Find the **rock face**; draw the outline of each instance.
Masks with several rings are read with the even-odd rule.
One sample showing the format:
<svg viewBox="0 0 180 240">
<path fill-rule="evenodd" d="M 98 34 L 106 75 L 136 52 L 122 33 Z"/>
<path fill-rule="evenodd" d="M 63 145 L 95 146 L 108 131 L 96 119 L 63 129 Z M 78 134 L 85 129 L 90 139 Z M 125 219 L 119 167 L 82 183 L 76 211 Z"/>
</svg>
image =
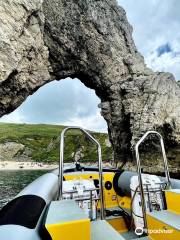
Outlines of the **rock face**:
<svg viewBox="0 0 180 240">
<path fill-rule="evenodd" d="M 19 153 L 24 151 L 25 147 L 23 144 L 12 142 L 7 142 L 3 144 L 0 144 L 0 161 L 7 161 L 15 159 Z"/>
<path fill-rule="evenodd" d="M 10 112 L 21 104 L 28 95 L 33 93 L 37 88 L 50 79 L 49 71 L 48 50 L 44 43 L 43 36 L 43 22 L 44 17 L 41 12 L 42 2 L 39 0 L 31 0 L 29 1 L 23 0 L 5 1 L 0 1 L 0 115 Z"/>
<path fill-rule="evenodd" d="M 63 79 L 67 77 L 78 78 L 88 87 L 94 89 L 101 100 L 100 108 L 103 116 L 107 120 L 110 139 L 114 149 L 114 155 L 115 161 L 125 161 L 129 157 L 130 149 L 136 141 L 146 130 L 158 129 L 166 138 L 168 146 L 172 147 L 180 143 L 180 87 L 171 73 L 154 72 L 145 65 L 143 58 L 137 50 L 132 38 L 132 28 L 127 20 L 125 11 L 117 5 L 116 0 L 43 0 L 9 0 L 0 2 L 0 101 L 0 116 L 12 111 L 18 106 L 31 94 L 44 84 L 55 79 Z"/>
</svg>

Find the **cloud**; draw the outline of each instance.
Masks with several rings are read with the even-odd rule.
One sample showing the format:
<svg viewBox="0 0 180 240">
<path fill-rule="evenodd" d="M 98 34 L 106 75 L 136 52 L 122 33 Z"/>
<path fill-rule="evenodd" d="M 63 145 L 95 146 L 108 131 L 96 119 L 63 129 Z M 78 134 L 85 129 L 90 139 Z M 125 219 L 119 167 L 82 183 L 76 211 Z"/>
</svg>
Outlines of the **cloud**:
<svg viewBox="0 0 180 240">
<path fill-rule="evenodd" d="M 180 6 L 180 0 L 162 0 L 136 0 L 135 6 L 132 0 L 118 0 L 118 2 L 126 11 L 127 16 L 130 23 L 133 27 L 134 31 L 133 36 L 136 45 L 138 49 L 142 54 L 145 58 L 147 65 L 155 70 L 172 72 L 175 76 L 178 81 L 180 78 L 180 61 L 179 57 L 180 47 L 180 33 L 179 28 L 180 16 L 179 12 Z M 168 47 L 169 45 L 171 52 L 167 52 L 170 54 L 162 54 L 166 56 L 161 56 L 155 55 L 155 51 L 161 46 Z M 153 57 L 155 61 L 150 61 Z"/>
<path fill-rule="evenodd" d="M 79 118 L 77 117 L 70 119 L 70 121 L 64 122 L 65 125 L 70 126 L 80 126 L 86 129 L 99 131 L 100 132 L 107 132 L 107 125 L 105 121 L 102 121 L 102 116 L 101 116 L 99 111 L 98 111 L 93 115 L 91 115 Z"/>
<path fill-rule="evenodd" d="M 17 123 L 24 123 L 25 121 L 25 119 L 22 113 L 18 110 L 17 110 L 13 112 L 12 113 L 5 116 L 1 118 L 0 117 L 0 122 L 4 122 Z"/>
<path fill-rule="evenodd" d="M 42 87 L 35 93 L 31 96 L 29 96 L 25 102 L 17 109 L 12 113 L 1 118 L 0 122 L 36 123 L 56 124 L 69 125 L 78 125 L 86 128 L 92 130 L 98 131 L 107 132 L 107 126 L 105 121 L 100 114 L 100 109 L 98 109 L 98 104 L 100 103 L 100 99 L 96 95 L 94 91 L 84 86 L 79 80 L 75 79 L 65 79 L 67 80 L 54 81 Z"/>
<path fill-rule="evenodd" d="M 168 71 L 174 74 L 177 78 L 178 79 L 180 79 L 180 54 L 172 51 L 165 51 L 161 54 L 158 53 L 160 52 L 156 50 L 152 52 L 151 53 L 146 59 L 147 64 L 152 67 L 155 71 L 164 71 L 162 72 Z"/>
</svg>

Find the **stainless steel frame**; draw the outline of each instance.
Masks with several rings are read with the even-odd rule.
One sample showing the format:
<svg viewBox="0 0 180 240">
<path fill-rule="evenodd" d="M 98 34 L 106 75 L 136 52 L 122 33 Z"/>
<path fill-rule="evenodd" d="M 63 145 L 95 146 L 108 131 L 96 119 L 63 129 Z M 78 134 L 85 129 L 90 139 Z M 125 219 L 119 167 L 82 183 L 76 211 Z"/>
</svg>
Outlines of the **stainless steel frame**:
<svg viewBox="0 0 180 240">
<path fill-rule="evenodd" d="M 142 180 L 141 171 L 141 166 L 139 154 L 139 147 L 142 142 L 146 139 L 148 135 L 153 135 L 151 134 L 157 135 L 160 141 L 162 154 L 163 155 L 164 167 L 166 177 L 168 186 L 170 189 L 171 185 L 169 171 L 168 167 L 168 163 L 165 150 L 164 143 L 162 136 L 158 132 L 154 131 L 147 131 L 143 136 L 137 143 L 135 146 L 136 157 L 137 165 L 137 169 L 139 182 L 139 186 L 141 195 L 142 208 L 144 223 L 144 228 L 147 229 L 146 209 L 144 194 L 143 184 Z"/>
<path fill-rule="evenodd" d="M 93 137 L 85 130 L 83 128 L 77 127 L 68 127 L 64 129 L 61 134 L 60 145 L 60 153 L 59 172 L 59 193 L 58 198 L 61 199 L 62 199 L 63 191 L 63 173 L 64 155 L 64 137 L 66 132 L 70 130 L 79 130 L 87 136 L 91 141 L 97 145 L 98 155 L 98 160 L 99 176 L 99 180 L 100 198 L 100 213 L 101 219 L 104 219 L 105 217 L 104 208 L 105 210 L 104 203 L 104 192 L 103 188 L 104 186 L 103 181 L 103 177 L 102 160 L 102 156 L 101 147 L 98 141 Z"/>
</svg>

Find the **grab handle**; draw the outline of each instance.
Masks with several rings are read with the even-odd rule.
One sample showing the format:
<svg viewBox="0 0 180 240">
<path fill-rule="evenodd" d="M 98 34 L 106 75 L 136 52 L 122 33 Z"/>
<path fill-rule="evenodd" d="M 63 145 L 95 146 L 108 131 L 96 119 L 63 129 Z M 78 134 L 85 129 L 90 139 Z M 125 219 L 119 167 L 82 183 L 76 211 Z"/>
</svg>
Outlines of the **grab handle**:
<svg viewBox="0 0 180 240">
<path fill-rule="evenodd" d="M 63 173 L 64 155 L 64 137 L 66 132 L 70 130 L 79 130 L 87 136 L 93 143 L 97 145 L 98 155 L 98 161 L 99 175 L 99 179 L 100 197 L 100 207 L 101 213 L 100 211 L 101 217 L 101 219 L 104 219 L 105 216 L 104 211 L 105 207 L 104 206 L 104 196 L 103 183 L 103 179 L 102 160 L 102 153 L 100 143 L 91 135 L 84 129 L 79 127 L 68 127 L 64 129 L 61 134 L 60 145 L 60 153 L 59 172 L 59 194 L 58 198 L 61 199 L 62 199 L 63 191 Z"/>
<path fill-rule="evenodd" d="M 143 184 L 142 180 L 141 171 L 141 164 L 139 154 L 139 147 L 144 140 L 150 135 L 154 135 L 158 136 L 158 137 L 160 141 L 161 149 L 163 158 L 165 174 L 167 181 L 168 186 L 170 189 L 171 185 L 169 172 L 168 163 L 165 150 L 164 143 L 162 136 L 158 132 L 154 131 L 147 131 L 143 136 L 137 143 L 135 146 L 136 158 L 137 164 L 137 168 L 139 183 L 141 199 L 142 204 L 142 208 L 144 223 L 144 227 L 147 229 L 146 209 L 144 194 Z"/>
</svg>

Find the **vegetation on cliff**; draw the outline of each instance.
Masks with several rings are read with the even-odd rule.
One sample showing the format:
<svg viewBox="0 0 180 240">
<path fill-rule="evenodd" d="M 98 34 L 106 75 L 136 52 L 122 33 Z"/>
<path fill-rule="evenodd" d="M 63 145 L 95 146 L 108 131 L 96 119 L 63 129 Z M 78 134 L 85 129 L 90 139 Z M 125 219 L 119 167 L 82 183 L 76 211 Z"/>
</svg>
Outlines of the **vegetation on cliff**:
<svg viewBox="0 0 180 240">
<path fill-rule="evenodd" d="M 19 161 L 30 160 L 38 162 L 54 163 L 59 161 L 59 146 L 60 134 L 64 127 L 59 125 L 33 124 L 14 124 L 0 123 L 0 145 L 2 149 L 9 147 L 9 151 L 4 151 L 4 156 L 2 153 L 1 156 L 1 160 L 15 160 Z M 74 158 L 74 154 L 79 150 L 81 145 L 83 148 L 82 155 L 83 153 L 82 161 L 96 161 L 97 157 L 96 146 L 91 143 L 81 132 L 77 130 L 78 131 L 69 131 L 65 140 L 65 162 L 72 162 Z M 91 132 L 92 135 L 101 143 L 102 149 L 103 160 L 108 161 L 112 159 L 112 148 L 108 141 L 108 135 L 105 133 L 101 133 Z M 1 154 L 3 151 L 1 149 Z"/>
</svg>

